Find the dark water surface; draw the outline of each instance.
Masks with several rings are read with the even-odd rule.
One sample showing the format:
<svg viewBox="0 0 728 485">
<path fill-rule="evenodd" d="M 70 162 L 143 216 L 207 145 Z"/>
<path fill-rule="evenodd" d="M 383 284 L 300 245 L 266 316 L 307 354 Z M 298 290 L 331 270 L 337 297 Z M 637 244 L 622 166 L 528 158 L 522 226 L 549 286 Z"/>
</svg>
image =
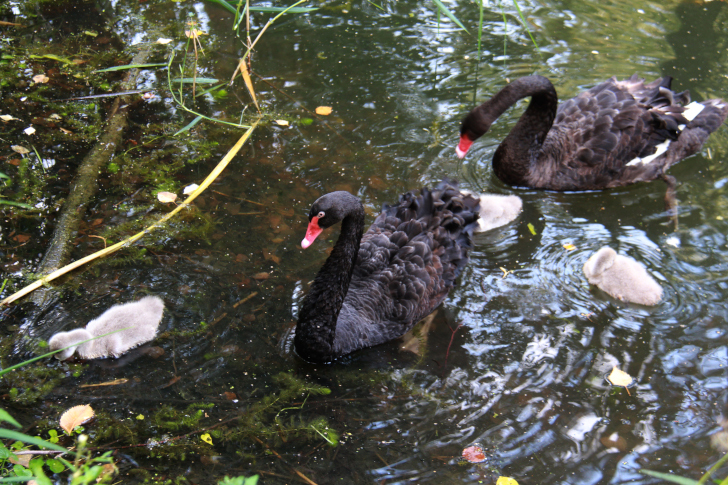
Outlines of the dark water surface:
<svg viewBox="0 0 728 485">
<path fill-rule="evenodd" d="M 131 263 L 80 274 L 83 289 L 67 297 L 58 318 L 33 334 L 45 339 L 59 329 L 83 325 L 110 305 L 149 293 L 164 297 L 168 308 L 157 344 L 166 352 L 156 360 L 144 355 L 117 369 L 94 362 L 78 376 L 68 376 L 46 400 L 44 406 L 88 403 L 125 423 L 167 404 L 183 409 L 192 402 L 214 402 L 200 428 L 216 424 L 278 389 L 273 377 L 284 371 L 331 389 L 331 394 L 298 399 L 277 416 L 287 423 L 324 417 L 341 438 L 334 448 L 318 436 L 260 436 L 269 448 L 251 439 L 217 443 L 211 457 L 188 456 L 184 462 L 139 461 L 173 476 L 184 472 L 192 483 L 209 483 L 224 475 L 262 473 L 263 483 L 299 483 L 295 468 L 317 483 L 494 483 L 499 475 L 513 476 L 522 484 L 595 484 L 660 483 L 637 473 L 642 467 L 697 478 L 722 455 L 709 444 L 728 395 L 727 229 L 728 129 L 713 134 L 701 153 L 669 170 L 679 180 L 680 226 L 674 232 L 663 209 L 664 183 L 657 182 L 602 192 L 569 194 L 513 189 L 496 180 L 489 165 L 493 152 L 521 114 L 524 104 L 506 113 L 461 163 L 454 155 L 459 119 L 472 107 L 518 76 L 538 73 L 550 78 L 564 99 L 609 77 L 673 75 L 675 89 L 689 89 L 694 100 L 728 96 L 727 8 L 723 2 L 519 1 L 541 49 L 533 47 L 512 3 L 502 2 L 509 24 L 504 28 L 499 5 L 486 7 L 481 64 L 477 66 L 477 7 L 466 1 L 447 3 L 473 34 L 457 30 L 444 15 L 439 21 L 430 1 L 382 1 L 383 12 L 366 1 L 324 3 L 316 13 L 289 16 L 269 29 L 256 47 L 253 70 L 311 109 L 321 105 L 334 107 L 323 124 L 290 99 L 256 79 L 263 108 L 293 122 L 290 127 L 264 126 L 197 205 L 217 223 L 210 240 L 173 241 L 146 264 Z M 470 265 L 435 316 L 433 328 L 419 343 L 419 354 L 401 350 L 402 341 L 363 351 L 332 365 L 312 366 L 293 355 L 289 343 L 297 306 L 339 231 L 330 229 L 306 252 L 300 248 L 310 204 L 324 192 L 344 189 L 361 196 L 372 220 L 382 203 L 395 200 L 401 192 L 435 182 L 451 176 L 473 191 L 519 194 L 525 207 L 517 222 L 477 238 Z M 241 40 L 232 34 L 230 14 L 208 3 L 113 3 L 114 29 L 130 44 L 143 37 L 132 18 L 142 11 L 148 21 L 176 25 L 176 41 L 182 42 L 185 18 L 191 12 L 208 35 L 202 75 L 229 80 L 243 51 Z M 665 289 L 663 302 L 653 308 L 621 304 L 589 286 L 580 268 L 592 252 L 606 244 L 642 262 Z M 188 169 L 179 186 L 201 181 L 241 133 L 215 130 L 220 152 Z M 615 365 L 638 380 L 630 390 L 611 388 L 603 378 Z M 487 463 L 458 465 L 461 450 L 477 442 L 486 450 Z M 208 100 L 211 116 L 238 118 L 239 106 L 231 100 Z M 129 377 L 126 386 L 79 389 L 79 385 Z M 94 207 L 111 206 L 124 197 L 100 191 Z M 194 331 L 204 320 L 210 328 L 192 338 L 175 337 L 171 331 Z M 165 99 L 165 80 L 148 76 L 148 83 Z M 269 14 L 256 14 L 253 29 L 257 32 Z M 76 259 L 93 251 L 81 244 Z M 131 466 L 119 455 L 122 473 Z M 239 80 L 236 95 L 247 96 Z"/>
</svg>

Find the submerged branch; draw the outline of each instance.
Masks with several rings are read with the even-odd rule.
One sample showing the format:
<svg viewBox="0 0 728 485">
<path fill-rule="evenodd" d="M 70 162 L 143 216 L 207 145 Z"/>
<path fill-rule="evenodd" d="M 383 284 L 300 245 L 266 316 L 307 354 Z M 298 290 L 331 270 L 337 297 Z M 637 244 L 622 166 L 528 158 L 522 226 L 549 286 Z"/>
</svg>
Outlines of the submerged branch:
<svg viewBox="0 0 728 485">
<path fill-rule="evenodd" d="M 195 191 L 191 193 L 187 199 L 155 223 L 138 233 L 116 244 L 78 260 L 53 272 L 31 284 L 0 302 L 0 306 L 10 303 L 32 292 L 48 282 L 99 257 L 108 255 L 135 242 L 154 229 L 161 226 L 181 210 L 185 208 L 213 182 L 222 172 L 248 139 L 259 122 L 257 119 L 249 128 Z"/>
<path fill-rule="evenodd" d="M 81 163 L 67 199 L 57 221 L 51 243 L 36 272 L 42 275 L 49 275 L 66 264 L 74 246 L 73 241 L 90 201 L 94 196 L 98 188 L 97 178 L 100 171 L 111 160 L 122 140 L 122 136 L 127 124 L 127 104 L 133 101 L 128 95 L 115 100 L 103 135 Z M 56 290 L 47 287 L 33 295 L 32 299 L 42 311 L 57 299 Z M 122 90 L 127 91 L 134 89 L 140 72 L 139 69 L 131 69 L 122 83 Z M 136 55 L 132 61 L 133 64 L 144 64 L 150 53 L 152 45 L 145 45 Z"/>
</svg>

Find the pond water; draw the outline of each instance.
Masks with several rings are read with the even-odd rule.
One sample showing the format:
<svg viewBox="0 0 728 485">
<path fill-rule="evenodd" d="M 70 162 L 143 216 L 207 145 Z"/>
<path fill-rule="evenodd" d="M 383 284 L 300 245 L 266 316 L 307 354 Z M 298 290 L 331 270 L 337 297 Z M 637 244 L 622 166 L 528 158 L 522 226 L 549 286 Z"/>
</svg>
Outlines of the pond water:
<svg viewBox="0 0 728 485">
<path fill-rule="evenodd" d="M 301 483 L 301 474 L 316 483 L 494 483 L 498 476 L 511 476 L 523 484 L 593 484 L 660 483 L 637 472 L 643 468 L 698 478 L 723 454 L 709 442 L 728 398 L 728 311 L 724 303 L 728 292 L 727 128 L 717 130 L 701 152 L 669 170 L 678 179 L 679 225 L 675 231 L 664 211 L 662 181 L 601 192 L 560 193 L 508 188 L 493 175 L 490 163 L 494 150 L 519 117 L 525 103 L 505 113 L 461 163 L 454 154 L 460 118 L 515 77 L 536 73 L 550 77 L 562 99 L 613 76 L 674 77 L 674 90 L 689 89 L 694 100 L 728 96 L 727 9 L 724 2 L 518 1 L 539 47 L 535 49 L 512 2 L 486 4 L 480 65 L 477 51 L 478 5 L 465 1 L 446 3 L 470 31 L 460 30 L 428 1 L 381 1 L 325 2 L 317 12 L 285 16 L 263 35 L 253 56 L 254 81 L 262 109 L 292 123 L 287 127 L 265 124 L 196 205 L 215 225 L 206 236 L 156 236 L 150 258 L 94 266 L 67 279 L 72 289 L 29 334 L 44 340 L 60 329 L 81 326 L 111 305 L 151 293 L 163 297 L 168 307 L 156 345 L 165 350 L 162 356 L 137 355 L 131 362 L 93 362 L 80 370 L 55 361 L 42 364 L 67 373 L 37 407 L 28 408 L 5 397 L 2 405 L 29 421 L 49 419 L 70 405 L 90 403 L 103 418 L 86 427 L 98 446 L 131 445 L 189 434 L 165 446 L 118 449 L 116 459 L 124 480 L 140 479 L 133 469 L 154 470 L 160 480 L 184 475 L 192 483 L 211 483 L 222 476 L 261 474 L 262 483 Z M 323 193 L 344 189 L 362 197 L 370 222 L 383 203 L 395 201 L 400 193 L 450 177 L 474 191 L 520 195 L 525 210 L 513 224 L 477 237 L 469 266 L 434 318 L 431 328 L 403 350 L 401 341 L 362 351 L 331 365 L 308 365 L 291 352 L 290 337 L 299 303 L 339 232 L 330 229 L 307 251 L 300 248 L 310 204 Z M 117 2 L 108 6 L 110 29 L 128 45 L 144 38 L 142 16 L 182 46 L 188 15 L 204 30 L 200 76 L 230 79 L 244 50 L 228 12 L 210 3 Z M 624 304 L 589 286 L 580 268 L 591 253 L 606 244 L 642 262 L 665 289 L 663 302 L 653 308 Z M 102 219 L 104 227 L 134 219 L 136 214 L 123 204 L 141 185 L 124 192 L 113 176 L 106 176 L 86 220 Z M 218 143 L 209 156 L 176 174 L 178 187 L 200 182 L 242 133 L 201 123 L 195 133 Z M 200 430 L 232 419 L 286 389 L 281 372 L 330 391 L 326 396 L 300 390 L 282 406 L 266 401 L 273 411 L 218 427 L 211 446 L 199 440 Z M 25 271 L 32 271 L 53 229 L 53 218 L 20 221 L 14 228 L 40 242 L 20 250 Z M 183 126 L 193 118 L 175 111 L 162 70 L 148 72 L 143 82 L 160 96 L 147 112 Z M 196 426 L 174 430 L 150 418 L 163 406 L 189 413 L 193 403 L 212 403 Z M 235 121 L 248 94 L 239 79 L 226 97 L 205 100 L 206 114 Z M 615 365 L 636 378 L 630 390 L 610 387 L 604 377 Z M 460 464 L 461 450 L 476 443 L 484 449 L 486 462 Z M 74 260 L 101 248 L 99 239 L 84 238 L 76 245 Z M 4 314 L 10 328 L 24 328 L 27 308 Z M 117 426 L 129 431 L 102 439 L 102 426 Z M 192 135 L 162 140 L 184 150 Z M 332 106 L 332 115 L 316 118 L 309 112 L 318 106 Z M 68 184 L 58 183 L 47 197 L 64 198 Z M 257 14 L 251 28 L 256 35 L 270 14 Z M 79 387 L 122 378 L 130 381 L 116 386 Z M 80 157 L 55 170 L 74 171 Z M 261 431 L 251 437 L 235 425 Z M 6 265 L 2 278 L 16 274 Z M 141 114 L 133 122 L 143 132 Z"/>
</svg>

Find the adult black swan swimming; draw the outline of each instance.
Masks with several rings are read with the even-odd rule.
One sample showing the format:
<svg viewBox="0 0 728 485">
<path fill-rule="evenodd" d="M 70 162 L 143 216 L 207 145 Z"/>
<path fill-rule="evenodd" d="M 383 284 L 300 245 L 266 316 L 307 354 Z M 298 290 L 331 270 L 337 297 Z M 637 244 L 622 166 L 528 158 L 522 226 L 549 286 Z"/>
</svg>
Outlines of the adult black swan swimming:
<svg viewBox="0 0 728 485">
<path fill-rule="evenodd" d="M 674 163 L 697 152 L 711 133 L 723 123 L 728 115 L 726 103 L 719 98 L 691 104 L 688 90 L 678 94 L 670 90 L 671 78 L 665 77 L 646 84 L 635 75 L 623 82 L 613 78 L 586 91 L 558 106 L 556 90 L 547 78 L 535 75 L 520 78 L 509 84 L 489 100 L 471 111 L 463 120 L 457 154 L 464 157 L 474 140 L 486 133 L 497 118 L 520 99 L 530 96 L 532 101 L 515 126 L 497 149 L 493 158 L 493 169 L 498 178 L 510 185 L 562 191 L 597 190 L 662 178 L 672 190 L 676 181 L 664 172 Z"/>
<path fill-rule="evenodd" d="M 309 224 L 302 246 L 306 249 L 324 229 L 342 221 L 341 233 L 330 255 L 317 275 L 300 308 L 294 340 L 295 351 L 304 359 L 314 362 L 328 362 L 359 349 L 376 345 L 400 337 L 431 312 L 443 301 L 468 260 L 472 234 L 477 228 L 481 210 L 479 198 L 459 191 L 454 185 L 443 182 L 435 190 L 422 189 L 419 194 L 409 192 L 401 196 L 398 204 L 391 207 L 385 204 L 381 213 L 364 235 L 365 212 L 360 200 L 349 192 L 339 191 L 327 194 L 314 201 L 309 214 Z"/>
</svg>

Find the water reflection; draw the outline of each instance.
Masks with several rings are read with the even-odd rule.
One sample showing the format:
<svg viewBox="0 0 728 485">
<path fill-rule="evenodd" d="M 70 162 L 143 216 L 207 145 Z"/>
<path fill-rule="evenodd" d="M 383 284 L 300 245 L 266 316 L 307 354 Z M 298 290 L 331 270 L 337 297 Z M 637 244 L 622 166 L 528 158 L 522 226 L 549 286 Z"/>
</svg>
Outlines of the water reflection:
<svg viewBox="0 0 728 485">
<path fill-rule="evenodd" d="M 551 77 L 563 99 L 612 75 L 659 76 L 675 66 L 676 83 L 699 94 L 724 92 L 723 58 L 707 54 L 719 50 L 720 34 L 696 36 L 693 31 L 712 32 L 724 14 L 723 2 L 647 5 L 638 13 L 633 2 L 519 2 L 543 47 L 539 56 L 516 21 L 515 7 L 503 3 L 510 24 L 504 29 L 499 8 L 488 9 L 481 66 L 476 66 L 476 40 L 438 17 L 430 4 L 411 0 L 387 3 L 383 13 L 365 1 L 331 6 L 275 26 L 256 49 L 254 71 L 307 106 L 333 105 L 334 115 L 319 121 L 266 83 L 258 83 L 260 100 L 270 111 L 292 114 L 298 122 L 289 128 L 266 127 L 197 205 L 217 224 L 211 240 L 165 241 L 147 265 L 99 266 L 98 277 L 87 273 L 82 296 L 74 295 L 47 320 L 47 336 L 63 325 L 81 325 L 118 299 L 131 299 L 140 288 L 163 295 L 169 309 L 166 334 L 159 336 L 166 355 L 153 360 L 143 355 L 120 370 L 91 366 L 78 378 L 70 376 L 50 398 L 61 404 L 76 399 L 119 404 L 108 411 L 119 419 L 158 405 L 199 400 L 215 403 L 214 419 L 224 419 L 276 388 L 272 376 L 283 370 L 332 388 L 331 396 L 310 396 L 300 413 L 307 418 L 324 415 L 343 438 L 336 449 L 314 440 L 275 441 L 275 450 L 317 483 L 493 483 L 498 474 L 515 476 L 521 483 L 595 484 L 602 483 L 651 483 L 636 471 L 642 467 L 698 477 L 717 457 L 707 441 L 727 394 L 728 344 L 725 301 L 728 290 L 727 202 L 724 196 L 728 137 L 725 127 L 712 136 L 704 152 L 670 169 L 679 180 L 680 227 L 673 233 L 663 209 L 664 185 L 658 182 L 603 192 L 568 194 L 510 189 L 494 178 L 490 166 L 493 151 L 521 114 L 518 106 L 505 114 L 462 167 L 454 155 L 458 121 L 473 103 L 473 91 L 481 101 L 514 77 L 537 72 Z M 371 220 L 382 204 L 415 187 L 454 175 L 475 191 L 519 194 L 524 200 L 524 211 L 515 223 L 477 238 L 470 264 L 414 354 L 396 342 L 360 352 L 327 367 L 302 363 L 287 344 L 299 302 L 338 233 L 323 233 L 322 242 L 302 252 L 299 247 L 310 203 L 323 193 L 344 188 L 362 197 Z M 644 264 L 665 289 L 663 302 L 652 309 L 619 303 L 589 285 L 580 269 L 591 253 L 606 244 Z M 221 474 L 268 472 L 265 483 L 288 483 L 291 471 L 256 444 L 243 445 L 258 461 L 242 460 L 234 447 L 218 449 Z M 232 60 L 207 67 L 219 79 L 229 79 L 242 48 L 229 31 L 230 18 L 208 3 L 196 3 L 192 9 L 205 14 L 222 56 Z M 489 455 L 487 465 L 456 465 L 463 447 L 478 441 Z M 136 377 L 127 388 L 77 390 L 81 383 L 102 381 L 126 373 Z M 616 365 L 638 381 L 630 391 L 610 386 L 603 377 Z M 206 164 L 191 166 L 180 178 L 183 185 L 197 181 L 216 162 L 214 153 Z M 471 2 L 451 4 L 473 33 L 477 17 Z M 219 116 L 237 117 L 232 104 L 220 99 L 211 104 Z M 227 147 L 237 135 L 204 128 Z M 185 8 L 170 13 L 154 6 L 155 16 L 184 19 Z M 102 194 L 98 205 L 116 203 L 116 198 Z M 220 396 L 234 391 L 236 403 Z M 665 60 L 672 45 L 676 59 Z"/>
</svg>

